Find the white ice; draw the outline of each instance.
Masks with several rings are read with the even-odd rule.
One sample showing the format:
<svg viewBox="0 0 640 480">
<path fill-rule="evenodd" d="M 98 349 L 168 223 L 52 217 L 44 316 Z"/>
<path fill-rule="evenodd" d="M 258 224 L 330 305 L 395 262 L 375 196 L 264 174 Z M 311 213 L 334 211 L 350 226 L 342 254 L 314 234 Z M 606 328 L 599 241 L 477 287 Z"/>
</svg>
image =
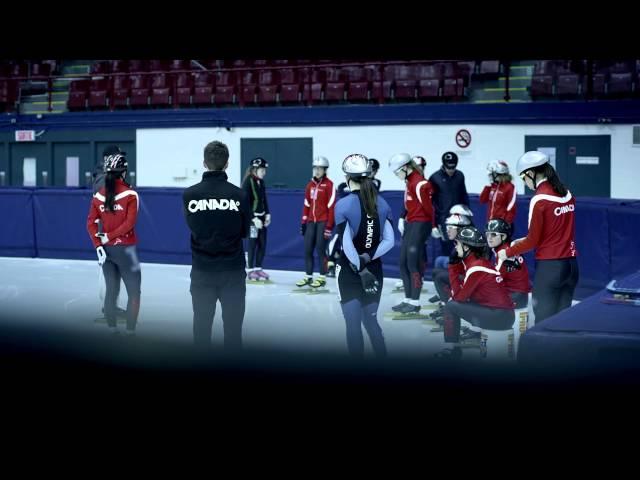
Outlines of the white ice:
<svg viewBox="0 0 640 480">
<path fill-rule="evenodd" d="M 107 333 L 106 325 L 94 321 L 101 316 L 98 267 L 96 261 L 19 258 L 0 257 L 0 311 L 12 317 L 14 322 L 55 322 L 58 328 Z M 335 279 L 328 278 L 329 294 L 310 295 L 292 292 L 295 282 L 303 276 L 302 272 L 268 270 L 275 285 L 247 285 L 246 311 L 243 328 L 244 346 L 253 346 L 286 352 L 346 352 L 345 325 L 336 292 Z M 187 344 L 192 342 L 192 310 L 189 283 L 190 266 L 142 263 L 141 305 L 137 335 L 152 338 L 170 339 Z M 393 320 L 383 315 L 403 298 L 403 294 L 391 292 L 397 279 L 385 278 L 378 319 L 383 331 L 390 356 L 430 357 L 445 347 L 442 332 L 430 332 L 433 325 L 426 325 L 420 320 Z M 219 303 L 214 322 L 213 343 L 222 343 L 222 323 Z M 432 282 L 426 282 L 421 297 L 422 306 L 435 293 Z M 126 307 L 126 290 L 122 284 L 119 306 Z M 370 344 L 363 328 L 367 355 L 371 355 Z"/>
</svg>

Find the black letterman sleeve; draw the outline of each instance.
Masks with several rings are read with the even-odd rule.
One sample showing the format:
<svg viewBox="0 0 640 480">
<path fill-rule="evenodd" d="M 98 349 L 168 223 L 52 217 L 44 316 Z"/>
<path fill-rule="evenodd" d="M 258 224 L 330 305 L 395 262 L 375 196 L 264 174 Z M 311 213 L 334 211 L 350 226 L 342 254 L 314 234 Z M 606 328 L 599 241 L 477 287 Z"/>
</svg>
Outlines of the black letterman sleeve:
<svg viewBox="0 0 640 480">
<path fill-rule="evenodd" d="M 241 237 L 245 238 L 248 236 L 253 215 L 249 201 L 249 196 L 244 191 L 240 191 L 240 200 L 241 206 L 240 211 L 242 219 L 242 226 Z"/>
</svg>

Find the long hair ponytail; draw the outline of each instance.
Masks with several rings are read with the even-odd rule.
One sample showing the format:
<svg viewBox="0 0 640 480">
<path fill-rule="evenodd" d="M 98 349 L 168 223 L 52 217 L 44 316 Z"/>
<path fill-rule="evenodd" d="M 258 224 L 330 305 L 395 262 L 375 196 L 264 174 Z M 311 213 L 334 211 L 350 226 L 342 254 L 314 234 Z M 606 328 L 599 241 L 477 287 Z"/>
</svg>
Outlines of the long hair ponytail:
<svg viewBox="0 0 640 480">
<path fill-rule="evenodd" d="M 539 167 L 535 167 L 534 171 L 538 172 L 545 176 L 555 192 L 557 194 L 562 197 L 566 196 L 568 192 L 567 187 L 562 183 L 557 173 L 553 167 L 549 163 L 545 163 Z"/>
<path fill-rule="evenodd" d="M 107 172 L 105 175 L 105 207 L 106 211 L 114 212 L 115 193 L 116 179 L 122 175 L 116 172 Z"/>
<path fill-rule="evenodd" d="M 371 178 L 367 177 L 351 179 L 360 185 L 361 197 L 366 214 L 370 217 L 373 218 L 377 216 L 377 198 L 378 192 Z"/>
<path fill-rule="evenodd" d="M 242 182 L 243 184 L 254 172 L 255 167 L 250 166 L 246 169 Z"/>
</svg>

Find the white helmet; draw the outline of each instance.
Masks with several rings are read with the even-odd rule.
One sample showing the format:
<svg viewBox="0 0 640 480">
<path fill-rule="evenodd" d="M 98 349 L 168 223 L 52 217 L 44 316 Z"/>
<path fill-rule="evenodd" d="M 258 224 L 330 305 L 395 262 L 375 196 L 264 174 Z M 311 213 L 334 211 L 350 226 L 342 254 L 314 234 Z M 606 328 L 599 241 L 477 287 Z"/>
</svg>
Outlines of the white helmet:
<svg viewBox="0 0 640 480">
<path fill-rule="evenodd" d="M 526 170 L 539 166 L 549 162 L 549 157 L 544 153 L 537 151 L 529 151 L 519 158 L 517 162 L 516 170 L 518 175 L 522 174 Z"/>
<path fill-rule="evenodd" d="M 501 160 L 492 162 L 487 166 L 487 170 L 491 173 L 498 174 L 498 175 L 503 174 L 508 174 L 509 172 L 509 168 L 507 163 Z"/>
<path fill-rule="evenodd" d="M 469 220 L 468 216 L 457 214 L 452 214 L 445 220 L 445 225 L 450 226 L 466 226 L 471 225 L 471 221 Z"/>
<path fill-rule="evenodd" d="M 314 158 L 312 165 L 314 167 L 319 167 L 328 168 L 329 166 L 329 162 L 327 158 L 322 156 L 319 156 Z"/>
<path fill-rule="evenodd" d="M 394 155 L 389 161 L 389 168 L 394 172 L 395 172 L 412 161 L 412 157 L 408 154 L 404 153 L 400 153 Z"/>
<path fill-rule="evenodd" d="M 452 215 L 456 214 L 465 216 L 469 217 L 473 216 L 473 212 L 465 205 L 461 204 L 456 204 L 458 205 L 455 205 L 450 209 L 449 214 Z"/>
<path fill-rule="evenodd" d="M 369 176 L 372 172 L 371 163 L 366 156 L 359 154 L 351 154 L 345 158 L 342 164 L 342 169 L 344 173 L 351 177 L 365 177 Z"/>
</svg>

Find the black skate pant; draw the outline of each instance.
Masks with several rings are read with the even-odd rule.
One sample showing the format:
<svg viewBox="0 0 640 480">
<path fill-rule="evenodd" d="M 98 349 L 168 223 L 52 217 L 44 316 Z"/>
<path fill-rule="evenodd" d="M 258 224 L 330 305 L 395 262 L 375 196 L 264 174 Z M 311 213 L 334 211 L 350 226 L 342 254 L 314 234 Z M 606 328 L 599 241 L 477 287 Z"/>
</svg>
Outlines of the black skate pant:
<svg viewBox="0 0 640 480">
<path fill-rule="evenodd" d="M 549 260 L 537 260 L 533 288 L 532 300 L 536 325 L 549 317 L 571 306 L 574 293 L 579 277 L 578 263 L 576 258 L 565 258 L 567 259 Z"/>
<path fill-rule="evenodd" d="M 314 266 L 314 259 L 313 254 L 315 249 L 320 265 L 319 272 L 324 276 L 327 272 L 327 260 L 325 256 L 325 237 L 324 239 L 325 222 L 308 222 L 306 225 L 306 229 L 304 238 L 305 254 L 305 264 L 306 274 L 310 276 L 313 274 Z"/>
<path fill-rule="evenodd" d="M 463 302 L 451 301 L 445 304 L 444 311 L 444 340 L 448 343 L 458 343 L 460 338 L 461 318 L 475 326 L 486 329 L 493 330 L 507 330 L 513 326 L 515 319 L 514 309 L 505 309 L 486 307 L 473 302 Z"/>
<path fill-rule="evenodd" d="M 141 285 L 141 270 L 135 245 L 104 246 L 107 257 L 105 262 L 102 266 L 106 287 L 104 306 L 104 314 L 110 327 L 116 327 L 117 300 L 120 289 L 120 280 L 124 282 L 128 297 L 126 313 L 126 324 L 128 330 L 135 330 L 140 307 Z"/>
<path fill-rule="evenodd" d="M 424 245 L 429 237 L 431 230 L 431 222 L 406 222 L 404 233 L 402 239 L 400 255 L 400 271 L 406 297 L 413 300 L 419 300 L 423 282 L 423 276 L 426 266 L 426 250 Z"/>
</svg>

